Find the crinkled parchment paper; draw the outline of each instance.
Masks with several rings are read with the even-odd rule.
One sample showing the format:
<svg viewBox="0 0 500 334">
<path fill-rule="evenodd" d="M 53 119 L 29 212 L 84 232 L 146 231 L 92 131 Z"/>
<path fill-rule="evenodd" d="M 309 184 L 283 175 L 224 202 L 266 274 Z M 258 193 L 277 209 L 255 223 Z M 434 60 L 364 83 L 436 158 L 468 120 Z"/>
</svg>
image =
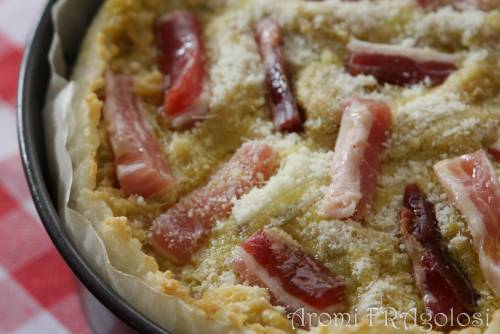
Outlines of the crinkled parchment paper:
<svg viewBox="0 0 500 334">
<path fill-rule="evenodd" d="M 78 42 L 72 35 L 74 25 L 83 24 L 78 18 L 74 19 L 76 13 L 86 12 L 81 7 L 89 8 L 84 1 L 61 0 L 55 6 L 52 13 L 55 32 L 49 56 L 51 68 L 51 78 L 44 115 L 48 160 L 51 164 L 52 178 L 58 182 L 57 205 L 61 220 L 69 236 L 95 272 L 108 282 L 109 286 L 117 292 L 145 315 L 166 329 L 176 333 L 225 333 L 231 331 L 229 323 L 207 319 L 207 315 L 200 309 L 185 302 L 176 297 L 163 293 L 152 285 L 147 285 L 144 278 L 127 274 L 117 269 L 111 264 L 105 244 L 91 222 L 81 214 L 68 206 L 73 181 L 74 169 L 67 147 L 70 132 L 78 127 L 77 120 L 74 114 L 76 99 L 79 89 L 78 83 L 65 78 L 70 71 L 64 60 L 64 51 L 74 51 Z M 110 210 L 100 210 L 106 212 L 110 216 Z M 84 31 L 86 27 L 79 26 Z"/>
</svg>

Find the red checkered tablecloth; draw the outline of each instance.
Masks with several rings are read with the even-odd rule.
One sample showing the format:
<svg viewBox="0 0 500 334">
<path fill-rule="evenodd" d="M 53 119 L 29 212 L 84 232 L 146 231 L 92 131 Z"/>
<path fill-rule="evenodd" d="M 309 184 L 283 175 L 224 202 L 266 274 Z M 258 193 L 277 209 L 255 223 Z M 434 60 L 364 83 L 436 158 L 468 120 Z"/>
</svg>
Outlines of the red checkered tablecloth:
<svg viewBox="0 0 500 334">
<path fill-rule="evenodd" d="M 18 151 L 16 131 L 15 101 L 18 73 L 25 39 L 39 12 L 45 1 L 41 0 L 0 0 L 0 238 L 0 333 L 91 333 L 82 310 L 78 294 L 78 286 L 71 272 L 52 244 L 41 224 L 34 208 L 25 180 Z"/>
</svg>

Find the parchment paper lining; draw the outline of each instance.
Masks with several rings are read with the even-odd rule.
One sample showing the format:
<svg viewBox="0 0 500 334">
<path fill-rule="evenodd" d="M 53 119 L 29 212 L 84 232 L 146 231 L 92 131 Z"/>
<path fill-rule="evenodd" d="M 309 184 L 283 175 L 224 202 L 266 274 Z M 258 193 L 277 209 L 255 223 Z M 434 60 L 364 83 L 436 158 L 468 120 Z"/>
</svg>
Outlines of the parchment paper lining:
<svg viewBox="0 0 500 334">
<path fill-rule="evenodd" d="M 61 219 L 68 234 L 80 252 L 96 272 L 109 283 L 110 287 L 116 291 L 126 300 L 148 317 L 166 329 L 176 333 L 201 333 L 205 332 L 218 333 L 230 332 L 229 324 L 211 320 L 199 309 L 182 301 L 177 297 L 167 295 L 147 284 L 143 278 L 127 274 L 115 268 L 111 263 L 104 243 L 92 223 L 84 216 L 68 206 L 73 182 L 74 169 L 67 147 L 69 135 L 74 130 L 78 131 L 78 118 L 76 114 L 77 104 L 82 102 L 78 95 L 79 91 L 84 89 L 80 83 L 65 78 L 68 68 L 63 56 L 64 47 L 74 45 L 71 35 L 66 33 L 61 37 L 61 31 L 67 31 L 64 18 L 75 17 L 74 13 L 81 13 L 82 1 L 61 0 L 54 6 L 52 14 L 55 31 L 49 55 L 49 60 L 51 68 L 51 77 L 47 97 L 47 104 L 44 110 L 44 118 L 48 159 L 51 165 L 51 171 L 58 185 L 57 204 Z M 96 208 L 97 211 L 110 213 L 110 209 Z M 96 213 L 95 219 L 102 218 Z"/>
</svg>

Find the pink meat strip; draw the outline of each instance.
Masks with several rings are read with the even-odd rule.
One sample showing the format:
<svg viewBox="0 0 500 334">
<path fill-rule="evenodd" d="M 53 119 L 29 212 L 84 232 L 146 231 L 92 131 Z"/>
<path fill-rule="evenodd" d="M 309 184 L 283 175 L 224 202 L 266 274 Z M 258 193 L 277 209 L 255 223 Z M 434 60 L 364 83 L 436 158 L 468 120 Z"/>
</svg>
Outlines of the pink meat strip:
<svg viewBox="0 0 500 334">
<path fill-rule="evenodd" d="M 276 155 L 274 149 L 269 145 L 258 142 L 250 142 L 243 145 L 233 156 L 210 180 L 208 184 L 196 190 L 186 197 L 182 198 L 179 202 L 157 218 L 151 228 L 150 242 L 154 249 L 175 263 L 184 264 L 189 262 L 193 253 L 202 247 L 203 243 L 209 234 L 216 220 L 227 218 L 231 213 L 235 201 L 255 187 L 261 186 L 271 176 L 274 171 Z"/>
<path fill-rule="evenodd" d="M 483 149 L 473 153 L 438 162 L 434 168 L 440 182 L 447 194 L 449 199 L 458 209 L 462 214 L 467 222 L 473 239 L 473 244 L 478 254 L 481 267 L 485 279 L 496 294 L 500 297 L 500 186 L 493 167 Z"/>
<path fill-rule="evenodd" d="M 119 75 L 108 72 L 106 79 L 106 98 L 104 108 L 104 117 L 106 121 L 109 137 L 115 160 L 117 178 L 121 188 L 127 196 L 132 195 L 139 195 L 145 198 L 150 198 L 164 193 L 175 185 L 175 180 L 171 173 L 159 143 L 153 134 L 153 130 L 147 120 L 140 100 L 134 91 L 134 81 L 131 76 Z"/>
<path fill-rule="evenodd" d="M 274 303 L 285 307 L 290 314 L 304 307 L 305 314 L 316 314 L 337 312 L 343 308 L 346 298 L 345 294 L 346 284 L 344 280 L 338 277 L 323 264 L 314 257 L 306 252 L 289 236 L 285 233 L 276 229 L 265 229 L 257 232 L 243 243 L 238 250 L 237 257 L 233 263 L 233 269 L 243 280 L 255 285 L 268 289 Z M 317 323 L 307 324 L 302 325 L 314 325 Z M 313 322 L 314 317 L 310 317 Z"/>
<path fill-rule="evenodd" d="M 255 29 L 256 39 L 264 65 L 265 71 L 265 79 L 267 91 L 267 100 L 272 112 L 272 117 L 274 125 L 279 131 L 286 132 L 299 131 L 302 125 L 302 119 L 300 114 L 288 80 L 285 60 L 281 52 L 282 34 L 280 27 L 272 18 L 264 18 L 257 22 Z"/>
<path fill-rule="evenodd" d="M 203 120 L 209 108 L 209 99 L 208 78 L 206 66 L 205 53 L 198 22 L 195 16 L 187 11 L 175 11 L 162 16 L 156 23 L 156 35 L 159 52 L 159 61 L 161 70 L 166 74 L 166 86 L 164 104 L 164 115 L 169 120 L 172 127 L 177 129 L 190 127 L 197 121 Z"/>
<path fill-rule="evenodd" d="M 432 85 L 438 85 L 445 81 L 451 73 L 458 69 L 456 65 L 457 59 L 455 56 L 430 50 L 406 47 L 394 45 L 372 43 L 354 40 L 348 44 L 349 56 L 348 61 L 346 66 L 349 73 L 353 75 L 361 74 L 374 76 L 380 84 L 386 83 L 403 86 L 415 84 L 423 81 L 428 77 Z"/>
<path fill-rule="evenodd" d="M 438 228 L 434 207 L 416 184 L 406 186 L 401 213 L 401 229 L 407 252 L 412 262 L 416 285 L 422 295 L 426 313 L 432 316 L 432 322 L 441 327 L 450 328 L 456 326 L 457 321 L 464 323 L 469 315 L 473 313 L 476 306 L 477 295 L 468 279 L 448 253 L 446 249 L 441 246 L 441 234 Z"/>
<path fill-rule="evenodd" d="M 391 113 L 389 108 L 385 103 L 373 100 L 354 98 L 345 101 L 341 125 L 334 152 L 332 167 L 332 182 L 326 195 L 320 204 L 320 213 L 326 217 L 333 219 L 343 219 L 350 218 L 361 219 L 371 204 L 373 195 L 376 188 L 380 162 L 380 156 L 383 148 L 383 144 L 386 140 L 392 123 Z"/>
</svg>

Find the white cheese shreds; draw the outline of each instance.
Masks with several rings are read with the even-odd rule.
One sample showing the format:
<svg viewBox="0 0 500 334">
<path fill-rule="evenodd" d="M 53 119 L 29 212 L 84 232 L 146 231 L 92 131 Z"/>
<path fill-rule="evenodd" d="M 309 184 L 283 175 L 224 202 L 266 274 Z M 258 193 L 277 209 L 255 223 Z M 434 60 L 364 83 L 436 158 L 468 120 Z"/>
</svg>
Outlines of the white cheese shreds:
<svg viewBox="0 0 500 334">
<path fill-rule="evenodd" d="M 277 174 L 271 178 L 264 187 L 252 190 L 235 203 L 233 210 L 233 215 L 239 225 L 246 223 L 279 200 L 283 197 L 296 190 L 300 187 L 307 186 L 307 182 L 318 181 L 327 178 L 330 172 L 330 168 L 332 153 L 326 153 L 312 152 L 306 149 L 301 149 L 299 152 L 290 154 L 285 160 Z M 300 203 L 290 203 L 297 206 Z M 317 200 L 320 197 L 315 196 Z"/>
</svg>

